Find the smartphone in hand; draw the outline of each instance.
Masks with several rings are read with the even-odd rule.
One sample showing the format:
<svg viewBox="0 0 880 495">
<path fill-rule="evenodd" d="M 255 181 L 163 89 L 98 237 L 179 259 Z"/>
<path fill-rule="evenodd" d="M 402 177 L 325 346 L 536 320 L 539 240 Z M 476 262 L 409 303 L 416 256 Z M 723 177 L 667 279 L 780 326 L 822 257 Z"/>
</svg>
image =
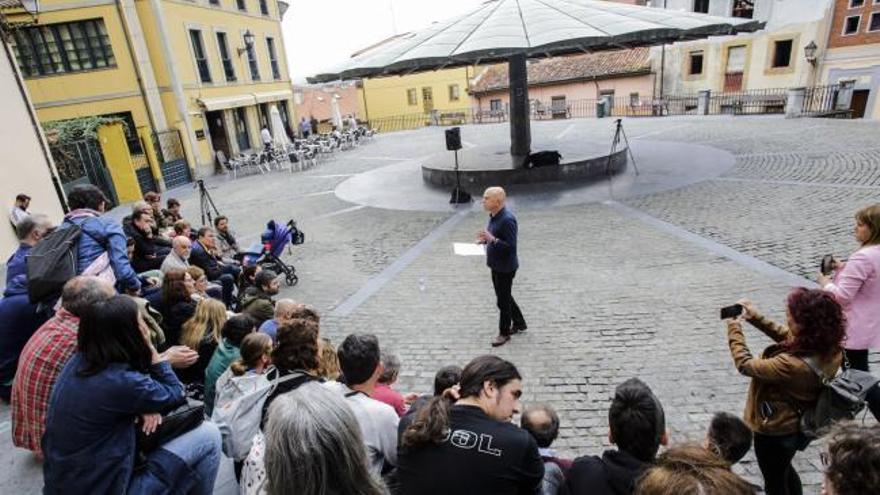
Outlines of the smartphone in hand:
<svg viewBox="0 0 880 495">
<path fill-rule="evenodd" d="M 830 254 L 823 256 L 820 265 L 820 270 L 822 274 L 827 276 L 832 272 L 833 268 L 833 264 L 834 260 L 833 255 Z"/>
<path fill-rule="evenodd" d="M 739 317 L 743 313 L 744 307 L 740 304 L 736 304 L 721 308 L 720 315 L 722 320 L 726 319 Z"/>
</svg>

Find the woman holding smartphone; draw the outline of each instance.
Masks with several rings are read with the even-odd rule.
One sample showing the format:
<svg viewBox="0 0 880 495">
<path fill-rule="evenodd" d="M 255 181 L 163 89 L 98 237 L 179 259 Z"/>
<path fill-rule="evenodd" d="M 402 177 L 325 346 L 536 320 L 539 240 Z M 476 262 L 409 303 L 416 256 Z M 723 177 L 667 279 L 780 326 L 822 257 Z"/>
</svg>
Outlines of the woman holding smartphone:
<svg viewBox="0 0 880 495">
<path fill-rule="evenodd" d="M 744 414 L 744 419 L 754 433 L 754 449 L 765 483 L 765 490 L 768 495 L 800 495 L 802 490 L 801 480 L 791 463 L 796 451 L 805 449 L 810 440 L 799 431 L 800 411 L 815 406 L 823 384 L 804 359 L 810 359 L 827 378 L 833 377 L 841 364 L 845 326 L 843 311 L 835 297 L 825 291 L 817 289 L 796 288 L 789 294 L 786 305 L 787 325 L 780 325 L 766 318 L 747 300 L 738 301 L 744 307 L 741 316 L 726 319 L 729 348 L 736 367 L 740 374 L 751 378 Z M 743 318 L 774 341 L 760 356 L 754 356 L 746 344 L 741 322 Z"/>
<path fill-rule="evenodd" d="M 868 359 L 868 350 L 880 348 L 880 204 L 875 204 L 858 210 L 855 216 L 854 236 L 860 247 L 845 263 L 833 260 L 830 266 L 835 273 L 833 278 L 821 273 L 818 278 L 819 282 L 823 289 L 835 295 L 844 308 L 847 321 L 847 333 L 845 345 L 847 360 L 852 368 L 869 372 Z M 880 419 L 880 390 L 875 387 L 867 398 L 869 406 L 875 418 Z"/>
</svg>

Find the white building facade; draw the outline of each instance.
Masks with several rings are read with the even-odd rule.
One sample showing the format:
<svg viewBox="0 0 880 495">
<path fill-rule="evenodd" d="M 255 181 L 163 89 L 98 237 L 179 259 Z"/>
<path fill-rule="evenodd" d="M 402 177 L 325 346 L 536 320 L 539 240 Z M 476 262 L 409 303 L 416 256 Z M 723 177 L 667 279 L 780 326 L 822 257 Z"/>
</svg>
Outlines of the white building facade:
<svg viewBox="0 0 880 495">
<path fill-rule="evenodd" d="M 804 48 L 812 43 L 816 45 L 818 53 L 824 53 L 827 44 L 833 0 L 653 0 L 648 4 L 654 7 L 728 17 L 732 16 L 756 19 L 767 23 L 764 29 L 754 33 L 745 33 L 735 36 L 710 37 L 704 40 L 677 43 L 654 48 L 653 59 L 658 83 L 657 94 L 687 94 L 705 90 L 720 92 L 810 86 L 821 83 L 821 75 L 817 65 L 806 57 Z"/>
</svg>

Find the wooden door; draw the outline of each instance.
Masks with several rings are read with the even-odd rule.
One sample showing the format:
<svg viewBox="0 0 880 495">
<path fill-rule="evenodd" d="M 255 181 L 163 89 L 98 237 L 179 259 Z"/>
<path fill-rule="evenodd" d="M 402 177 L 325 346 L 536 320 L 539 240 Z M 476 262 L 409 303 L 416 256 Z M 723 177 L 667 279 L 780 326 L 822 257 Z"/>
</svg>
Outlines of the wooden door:
<svg viewBox="0 0 880 495">
<path fill-rule="evenodd" d="M 232 156 L 226 130 L 222 111 L 214 111 L 212 112 L 206 112 L 205 117 L 208 123 L 208 128 L 214 151 L 222 151 L 228 159 Z"/>
<path fill-rule="evenodd" d="M 433 101 L 433 92 L 431 87 L 423 87 L 422 89 L 423 109 L 425 114 L 428 114 L 432 112 L 434 108 Z"/>
<path fill-rule="evenodd" d="M 851 102 L 852 118 L 863 118 L 867 108 L 867 103 L 870 92 L 870 90 L 855 90 L 853 93 Z"/>
</svg>

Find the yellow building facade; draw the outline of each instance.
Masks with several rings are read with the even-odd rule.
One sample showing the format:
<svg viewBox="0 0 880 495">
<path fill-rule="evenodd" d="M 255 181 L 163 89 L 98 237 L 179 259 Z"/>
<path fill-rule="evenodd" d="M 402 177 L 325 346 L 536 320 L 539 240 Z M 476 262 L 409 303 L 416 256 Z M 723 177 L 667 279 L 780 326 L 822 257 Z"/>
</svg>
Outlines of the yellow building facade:
<svg viewBox="0 0 880 495">
<path fill-rule="evenodd" d="M 463 68 L 447 69 L 408 75 L 371 78 L 363 80 L 361 100 L 362 112 L 361 118 L 372 121 L 394 116 L 417 114 L 430 114 L 434 111 L 441 113 L 452 112 L 469 108 L 468 83 L 474 72 L 472 66 Z"/>
<path fill-rule="evenodd" d="M 38 24 L 18 31 L 11 43 L 41 123 L 91 116 L 120 117 L 125 123 L 125 136 L 142 193 L 150 189 L 163 190 L 215 172 L 218 168 L 217 151 L 228 157 L 243 152 L 261 149 L 260 129 L 265 125 L 274 132 L 278 122 L 288 136 L 293 132 L 292 91 L 280 22 L 288 4 L 275 0 L 42 0 Z"/>
</svg>

